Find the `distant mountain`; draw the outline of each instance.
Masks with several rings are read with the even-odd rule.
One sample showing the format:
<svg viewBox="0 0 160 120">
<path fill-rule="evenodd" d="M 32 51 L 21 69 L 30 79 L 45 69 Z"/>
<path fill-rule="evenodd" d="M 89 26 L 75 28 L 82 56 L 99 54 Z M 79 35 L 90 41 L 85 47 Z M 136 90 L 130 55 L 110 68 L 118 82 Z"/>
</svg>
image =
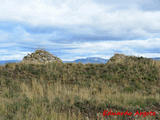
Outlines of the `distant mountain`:
<svg viewBox="0 0 160 120">
<path fill-rule="evenodd" d="M 18 60 L 2 60 L 4 61 L 0 61 L 0 65 L 3 65 L 7 63 L 16 63 L 21 61 Z"/>
<path fill-rule="evenodd" d="M 87 57 L 89 58 L 79 59 L 72 61 L 64 61 L 64 63 L 81 63 L 85 64 L 90 63 L 95 63 L 100 64 L 101 63 L 105 63 L 109 60 L 108 59 L 104 59 L 99 57 Z"/>
<path fill-rule="evenodd" d="M 151 58 L 154 60 L 160 60 L 160 57 L 154 57 L 156 58 Z"/>
</svg>

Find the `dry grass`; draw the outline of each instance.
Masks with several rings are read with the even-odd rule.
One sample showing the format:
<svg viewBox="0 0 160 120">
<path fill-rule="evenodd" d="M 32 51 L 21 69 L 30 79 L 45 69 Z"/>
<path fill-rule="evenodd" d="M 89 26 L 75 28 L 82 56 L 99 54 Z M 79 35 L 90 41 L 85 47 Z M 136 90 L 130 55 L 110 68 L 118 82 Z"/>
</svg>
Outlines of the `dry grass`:
<svg viewBox="0 0 160 120">
<path fill-rule="evenodd" d="M 4 66 L 0 67 L 0 120 L 69 120 L 96 120 L 94 119 L 104 120 L 106 119 L 102 115 L 103 111 L 107 109 L 111 109 L 116 112 L 117 111 L 125 112 L 127 110 L 134 113 L 138 110 L 145 111 L 155 111 L 158 115 L 155 117 L 146 117 L 147 120 L 154 119 L 158 119 L 160 111 L 160 81 L 159 76 L 160 74 L 159 69 L 160 63 L 144 59 L 134 58 L 128 58 L 127 63 L 123 61 L 113 64 L 114 63 L 102 64 L 85 64 L 87 65 L 79 64 L 71 64 L 53 63 L 42 65 L 44 64 L 8 64 Z M 107 119 L 118 119 L 120 120 L 129 119 L 124 117 L 115 118 L 113 116 Z M 133 118 L 138 120 L 142 120 L 144 118 Z"/>
</svg>

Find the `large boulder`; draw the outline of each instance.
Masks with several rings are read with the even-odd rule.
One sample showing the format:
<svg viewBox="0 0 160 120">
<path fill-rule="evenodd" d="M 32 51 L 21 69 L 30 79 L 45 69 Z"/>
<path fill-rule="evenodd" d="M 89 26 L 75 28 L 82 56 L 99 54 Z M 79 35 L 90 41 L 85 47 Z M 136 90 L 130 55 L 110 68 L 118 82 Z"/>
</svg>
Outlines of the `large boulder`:
<svg viewBox="0 0 160 120">
<path fill-rule="evenodd" d="M 40 63 L 44 63 L 57 62 L 62 62 L 62 60 L 55 56 L 54 56 L 50 53 L 44 50 L 40 49 L 37 50 L 33 53 L 29 54 L 23 58 L 22 62 L 25 63 L 38 63 L 36 64 Z"/>
</svg>

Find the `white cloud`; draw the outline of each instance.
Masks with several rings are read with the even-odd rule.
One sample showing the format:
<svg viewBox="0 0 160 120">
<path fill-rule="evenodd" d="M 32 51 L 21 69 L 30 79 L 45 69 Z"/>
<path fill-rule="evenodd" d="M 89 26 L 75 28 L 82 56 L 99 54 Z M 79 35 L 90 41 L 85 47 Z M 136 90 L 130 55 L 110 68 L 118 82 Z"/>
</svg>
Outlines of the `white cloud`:
<svg viewBox="0 0 160 120">
<path fill-rule="evenodd" d="M 4 52 L 9 55 L 0 54 L 1 58 L 6 59 L 21 59 L 26 53 L 22 53 L 22 47 L 26 47 L 43 46 L 49 49 L 55 48 L 63 51 L 67 54 L 72 55 L 69 57 L 66 55 L 59 55 L 64 59 L 75 59 L 84 56 L 93 56 L 106 57 L 108 58 L 113 55 L 114 52 L 119 51 L 126 54 L 137 55 L 143 55 L 147 57 L 156 56 L 160 56 L 158 52 L 152 53 L 151 54 L 150 49 L 159 49 L 160 43 L 160 12 L 157 6 L 158 0 L 147 0 L 143 1 L 137 0 L 78 0 L 14 0 L 0 0 L 0 9 L 0 21 L 8 21 L 27 24 L 33 27 L 38 26 L 47 26 L 65 28 L 73 34 L 74 33 L 80 35 L 101 36 L 105 36 L 121 38 L 121 41 L 115 41 L 109 40 L 103 41 L 99 39 L 93 42 L 91 42 L 86 39 L 86 42 L 77 42 L 69 41 L 65 44 L 59 43 L 55 43 L 58 42 L 50 39 L 56 37 L 56 32 L 54 35 L 53 33 L 45 35 L 43 34 L 31 34 L 26 31 L 21 25 L 16 26 L 12 31 L 7 32 L 2 28 L 0 31 L 0 50 L 9 49 L 9 51 Z M 11 47 L 16 48 L 15 51 L 11 51 Z M 58 33 L 59 37 L 62 33 Z M 71 39 L 67 35 L 67 39 Z M 63 49 L 66 47 L 71 49 Z"/>
<path fill-rule="evenodd" d="M 103 4 L 99 4 L 99 2 L 95 2 L 91 0 L 75 0 L 77 1 L 71 0 L 54 0 L 56 1 L 48 0 L 4 0 L 6 1 L 0 0 L 1 4 L 0 5 L 0 20 L 8 21 L 12 20 L 13 21 L 19 21 L 29 23 L 33 25 L 40 25 L 59 26 L 63 26 L 63 27 L 83 25 L 93 26 L 97 28 L 97 29 L 101 29 L 105 31 L 109 31 L 112 35 L 116 36 L 117 35 L 125 35 L 129 33 L 130 34 L 151 37 L 150 31 L 155 30 L 160 30 L 160 12 L 158 11 L 143 11 L 139 9 L 137 8 L 139 7 L 132 7 L 125 9 L 121 9 L 115 5 L 121 4 L 119 6 L 123 7 L 128 5 L 129 6 L 137 6 L 142 4 L 144 2 L 133 1 L 127 2 L 126 0 L 116 1 L 111 2 L 107 0 L 108 1 Z"/>
<path fill-rule="evenodd" d="M 128 55 L 140 56 L 149 57 L 147 58 L 154 57 L 160 57 L 160 53 L 155 50 L 153 54 L 151 50 L 153 49 L 153 48 L 158 50 L 159 52 L 160 40 L 159 38 L 155 38 L 157 39 L 139 40 L 135 40 L 129 41 L 131 40 L 123 41 L 114 41 L 88 42 L 78 42 L 62 44 L 58 43 L 49 43 L 51 42 L 45 43 L 51 51 L 54 45 L 56 49 L 57 48 L 64 54 L 59 54 L 58 57 L 59 57 L 63 60 L 74 60 L 78 58 L 91 57 L 100 57 L 109 59 L 112 56 L 116 53 L 120 53 Z M 0 52 L 1 53 L 0 56 L 1 56 L 0 60 L 18 59 L 22 59 L 26 54 L 32 52 L 22 52 L 22 51 L 18 49 L 12 50 L 1 49 Z M 65 48 L 69 48 L 70 49 L 65 49 Z"/>
<path fill-rule="evenodd" d="M 0 60 L 22 60 L 24 56 L 25 56 L 29 53 L 31 52 L 24 52 L 18 51 L 14 50 L 16 51 L 10 50 L 6 50 L 2 49 L 4 50 L 0 50 L 0 57 L 1 55 Z"/>
<path fill-rule="evenodd" d="M 129 41 L 131 40 L 123 41 L 111 41 L 95 42 L 91 42 L 77 43 L 73 43 L 70 47 L 76 49 L 72 49 L 66 50 L 67 53 L 75 55 L 83 56 L 87 54 L 88 56 L 86 57 L 93 57 L 91 56 L 106 58 L 108 59 L 109 58 L 114 54 L 119 52 L 124 54 L 129 55 L 141 56 L 150 58 L 151 57 L 160 57 L 160 53 L 157 52 L 153 53 L 150 51 L 153 47 L 154 45 L 154 48 L 159 50 L 160 43 L 160 39 L 158 37 L 157 39 L 139 40 L 135 40 Z M 73 59 L 76 59 L 76 57 L 73 57 Z M 144 51 L 148 50 L 147 52 Z M 141 48 L 142 52 L 140 50 Z"/>
</svg>

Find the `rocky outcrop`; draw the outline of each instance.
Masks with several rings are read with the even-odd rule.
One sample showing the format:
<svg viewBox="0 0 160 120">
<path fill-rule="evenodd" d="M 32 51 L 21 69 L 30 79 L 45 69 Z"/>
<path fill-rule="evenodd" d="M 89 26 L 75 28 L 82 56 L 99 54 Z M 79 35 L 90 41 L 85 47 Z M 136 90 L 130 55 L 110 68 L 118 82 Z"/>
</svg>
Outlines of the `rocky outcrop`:
<svg viewBox="0 0 160 120">
<path fill-rule="evenodd" d="M 154 61 L 152 59 L 143 57 L 142 56 L 140 57 L 133 56 L 129 56 L 122 54 L 116 54 L 112 57 L 111 57 L 107 63 L 108 64 L 129 64 L 137 62 L 146 62 L 146 61 L 150 62 Z"/>
<path fill-rule="evenodd" d="M 54 56 L 48 52 L 44 50 L 40 49 L 37 50 L 33 53 L 29 54 L 23 58 L 22 62 L 25 63 L 38 63 L 36 64 L 40 63 L 44 63 L 57 62 L 62 62 L 62 60 L 55 56 Z"/>
<path fill-rule="evenodd" d="M 112 57 L 111 57 L 107 63 L 115 63 L 113 64 L 118 63 L 122 63 L 126 58 L 127 60 L 128 56 L 126 56 L 123 54 L 116 54 Z"/>
</svg>

